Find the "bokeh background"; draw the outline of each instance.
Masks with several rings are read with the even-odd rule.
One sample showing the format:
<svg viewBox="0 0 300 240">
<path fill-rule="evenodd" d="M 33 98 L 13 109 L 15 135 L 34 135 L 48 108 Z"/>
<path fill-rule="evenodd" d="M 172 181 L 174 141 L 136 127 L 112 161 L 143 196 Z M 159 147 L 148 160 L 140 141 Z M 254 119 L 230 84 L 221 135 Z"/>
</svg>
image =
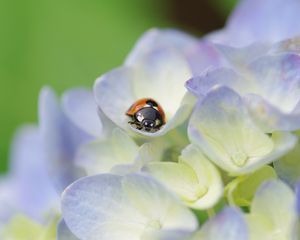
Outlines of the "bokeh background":
<svg viewBox="0 0 300 240">
<path fill-rule="evenodd" d="M 121 64 L 123 60 L 141 34 L 150 28 L 155 27 L 167 28 L 174 27 L 200 36 L 204 33 L 223 27 L 227 16 L 238 0 L 109 0 L 0 0 L 0 149 L 0 172 L 6 171 L 9 157 L 9 148 L 15 129 L 23 124 L 37 122 L 37 101 L 40 88 L 46 85 L 52 86 L 60 95 L 67 88 L 79 86 L 85 86 L 91 88 L 95 79 L 103 73 Z"/>
</svg>

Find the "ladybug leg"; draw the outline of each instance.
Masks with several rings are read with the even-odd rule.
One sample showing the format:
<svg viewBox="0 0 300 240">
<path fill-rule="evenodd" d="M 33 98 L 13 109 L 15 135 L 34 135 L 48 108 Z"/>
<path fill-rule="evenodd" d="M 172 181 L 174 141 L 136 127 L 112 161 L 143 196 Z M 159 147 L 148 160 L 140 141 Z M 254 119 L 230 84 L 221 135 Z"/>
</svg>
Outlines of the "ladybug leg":
<svg viewBox="0 0 300 240">
<path fill-rule="evenodd" d="M 128 122 L 130 124 L 135 128 L 139 130 L 142 130 L 143 128 L 143 127 L 140 123 L 133 120 Z"/>
<path fill-rule="evenodd" d="M 150 128 L 145 128 L 145 131 L 150 132 L 152 132 L 152 129 Z"/>
<path fill-rule="evenodd" d="M 135 128 L 139 130 L 142 130 L 143 129 L 143 125 L 137 122 L 135 124 Z"/>
<path fill-rule="evenodd" d="M 156 131 L 160 130 L 161 126 L 162 125 L 158 126 L 157 126 L 152 129 L 152 132 L 156 132 Z"/>
</svg>

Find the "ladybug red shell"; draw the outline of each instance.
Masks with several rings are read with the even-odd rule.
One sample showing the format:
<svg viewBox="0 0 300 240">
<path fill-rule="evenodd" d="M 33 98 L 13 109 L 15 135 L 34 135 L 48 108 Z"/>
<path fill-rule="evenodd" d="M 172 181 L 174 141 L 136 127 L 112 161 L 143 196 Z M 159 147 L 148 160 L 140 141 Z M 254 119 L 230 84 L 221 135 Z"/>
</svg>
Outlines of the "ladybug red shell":
<svg viewBox="0 0 300 240">
<path fill-rule="evenodd" d="M 154 99 L 148 98 L 144 98 L 138 100 L 130 107 L 126 113 L 127 116 L 131 117 L 131 121 L 128 122 L 132 125 L 137 129 L 149 132 L 154 132 L 159 131 L 160 127 L 164 125 L 166 121 L 165 116 L 165 114 L 162 108 Z"/>
</svg>

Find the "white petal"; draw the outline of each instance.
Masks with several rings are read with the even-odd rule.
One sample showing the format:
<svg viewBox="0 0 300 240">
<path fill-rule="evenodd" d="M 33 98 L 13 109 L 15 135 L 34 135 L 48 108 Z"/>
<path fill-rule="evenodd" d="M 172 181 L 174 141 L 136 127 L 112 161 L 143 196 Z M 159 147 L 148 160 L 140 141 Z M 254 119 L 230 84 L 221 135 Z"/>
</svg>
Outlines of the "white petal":
<svg viewBox="0 0 300 240">
<path fill-rule="evenodd" d="M 97 104 L 107 117 L 111 119 L 114 123 L 122 128 L 127 129 L 128 127 L 128 117 L 126 116 L 126 112 L 129 108 L 137 99 L 136 95 L 134 92 L 132 84 L 132 80 L 135 76 L 134 70 L 130 67 L 120 67 L 109 72 L 97 79 L 94 88 L 94 93 L 96 100 Z"/>
<path fill-rule="evenodd" d="M 114 129 L 110 138 L 104 140 L 100 140 L 83 145 L 80 149 L 76 157 L 76 163 L 80 166 L 86 171 L 88 175 L 93 175 L 103 173 L 109 173 L 115 167 L 119 165 L 128 164 L 133 163 L 138 153 L 138 147 L 134 140 L 129 137 L 126 133 L 119 129 Z"/>
<path fill-rule="evenodd" d="M 142 236 L 142 240 L 190 240 L 191 232 L 182 230 L 171 230 L 167 231 L 154 231 L 148 232 Z"/>
<path fill-rule="evenodd" d="M 199 185 L 198 179 L 193 169 L 189 166 L 183 163 L 167 162 L 158 162 L 156 163 L 151 163 L 147 165 L 144 170 L 153 176 L 172 190 L 182 199 L 187 203 L 194 202 L 207 193 L 207 187 Z"/>
<path fill-rule="evenodd" d="M 269 165 L 265 165 L 259 169 L 249 174 L 245 175 L 235 178 L 230 182 L 226 186 L 225 193 L 228 200 L 231 205 L 241 206 L 245 207 L 249 207 L 255 194 L 260 185 L 267 180 L 276 179 L 277 175 L 275 169 Z"/>
<path fill-rule="evenodd" d="M 206 188 L 206 193 L 196 201 L 190 204 L 191 207 L 199 209 L 206 209 L 211 207 L 217 203 L 223 193 L 223 183 L 220 174 L 217 169 L 203 154 L 195 145 L 190 145 L 184 149 L 180 158 L 180 162 L 186 163 L 188 165 L 192 168 L 197 176 L 199 186 L 202 186 L 202 188 Z"/>
<path fill-rule="evenodd" d="M 164 230 L 179 229 L 188 231 L 192 231 L 196 229 L 198 224 L 196 218 L 191 212 L 191 211 L 184 207 L 180 201 L 175 197 L 164 187 L 149 176 L 143 176 L 136 174 L 124 176 L 123 184 L 123 188 L 130 202 L 148 219 L 156 220 L 162 225 Z"/>
<path fill-rule="evenodd" d="M 136 76 L 133 80 L 133 88 L 138 99 L 147 97 L 151 97 L 160 103 L 166 114 L 167 122 L 176 113 L 186 92 L 184 85 L 185 81 L 191 77 L 191 71 L 185 59 L 181 55 L 170 49 L 166 48 L 161 48 L 157 49 L 153 49 L 147 56 L 134 65 L 136 70 Z"/>
<path fill-rule="evenodd" d="M 258 239 L 256 234 L 263 232 L 268 233 L 268 239 L 293 239 L 292 237 L 295 225 L 297 223 L 296 212 L 296 201 L 295 196 L 292 190 L 287 186 L 278 180 L 273 180 L 264 183 L 259 189 L 256 194 L 252 202 L 251 207 L 251 211 L 250 215 L 247 219 L 250 227 L 251 239 Z M 262 224 L 255 224 L 259 221 Z"/>
<path fill-rule="evenodd" d="M 251 164 L 250 164 L 243 169 L 240 169 L 239 173 L 246 173 L 251 172 L 266 164 L 268 164 L 279 159 L 287 153 L 292 150 L 295 145 L 297 142 L 297 137 L 294 135 L 288 132 L 277 132 L 272 134 L 272 138 L 273 144 L 274 145 L 273 150 L 269 153 L 263 156 L 259 157 L 255 157 L 251 159 Z"/>
<path fill-rule="evenodd" d="M 190 143 L 186 135 L 185 128 L 180 129 L 184 131 L 182 131 L 178 128 L 161 137 L 157 138 L 145 143 L 140 147 L 137 158 L 141 161 L 142 165 L 153 162 L 167 161 L 170 162 L 177 162 L 182 149 Z"/>
<path fill-rule="evenodd" d="M 206 209 L 212 207 L 218 200 L 221 196 L 223 191 L 222 182 L 221 178 L 217 170 L 203 155 L 195 146 L 191 145 L 184 149 L 179 159 L 179 163 L 173 162 L 160 162 L 148 163 L 143 170 L 147 172 L 159 180 L 178 195 L 188 206 L 198 209 Z"/>
</svg>

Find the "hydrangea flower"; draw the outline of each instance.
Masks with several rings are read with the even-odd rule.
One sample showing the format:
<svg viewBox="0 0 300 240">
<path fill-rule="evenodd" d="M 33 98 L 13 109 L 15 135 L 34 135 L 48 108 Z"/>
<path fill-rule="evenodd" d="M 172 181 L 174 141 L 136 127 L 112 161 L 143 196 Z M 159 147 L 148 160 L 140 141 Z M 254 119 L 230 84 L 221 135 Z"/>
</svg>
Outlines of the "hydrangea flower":
<svg viewBox="0 0 300 240">
<path fill-rule="evenodd" d="M 300 231 L 300 192 L 298 155 L 299 145 L 297 135 L 291 132 L 300 128 L 299 100 L 299 81 L 300 25 L 292 26 L 300 9 L 300 3 L 295 0 L 266 0 L 262 2 L 255 0 L 244 0 L 237 7 L 225 28 L 202 39 L 198 39 L 176 30 L 149 30 L 137 43 L 122 66 L 103 75 L 95 81 L 94 92 L 84 89 L 72 89 L 64 93 L 61 104 L 51 89 L 45 87 L 41 93 L 39 107 L 40 126 L 22 134 L 13 155 L 13 159 L 18 159 L 10 174 L 1 181 L 0 203 L 2 224 L 0 234 L 2 238 L 18 240 L 21 234 L 30 239 L 35 235 L 44 240 L 53 240 L 53 226 L 57 224 L 57 240 L 126 239 L 137 240 L 207 240 L 297 239 Z M 154 132 L 135 128 L 126 114 L 130 106 L 141 98 L 152 98 L 161 105 L 166 115 L 166 123 Z M 53 185 L 59 194 L 63 191 L 61 202 L 62 214 L 58 213 L 47 222 L 42 214 L 53 209 L 52 200 L 57 198 Z M 145 108 L 160 111 L 158 106 L 147 103 Z M 41 188 L 49 193 L 40 196 Z M 291 184 L 286 185 L 278 177 Z M 33 182 L 32 177 L 42 180 Z M 29 167 L 36 163 L 36 168 Z"/>
</svg>

